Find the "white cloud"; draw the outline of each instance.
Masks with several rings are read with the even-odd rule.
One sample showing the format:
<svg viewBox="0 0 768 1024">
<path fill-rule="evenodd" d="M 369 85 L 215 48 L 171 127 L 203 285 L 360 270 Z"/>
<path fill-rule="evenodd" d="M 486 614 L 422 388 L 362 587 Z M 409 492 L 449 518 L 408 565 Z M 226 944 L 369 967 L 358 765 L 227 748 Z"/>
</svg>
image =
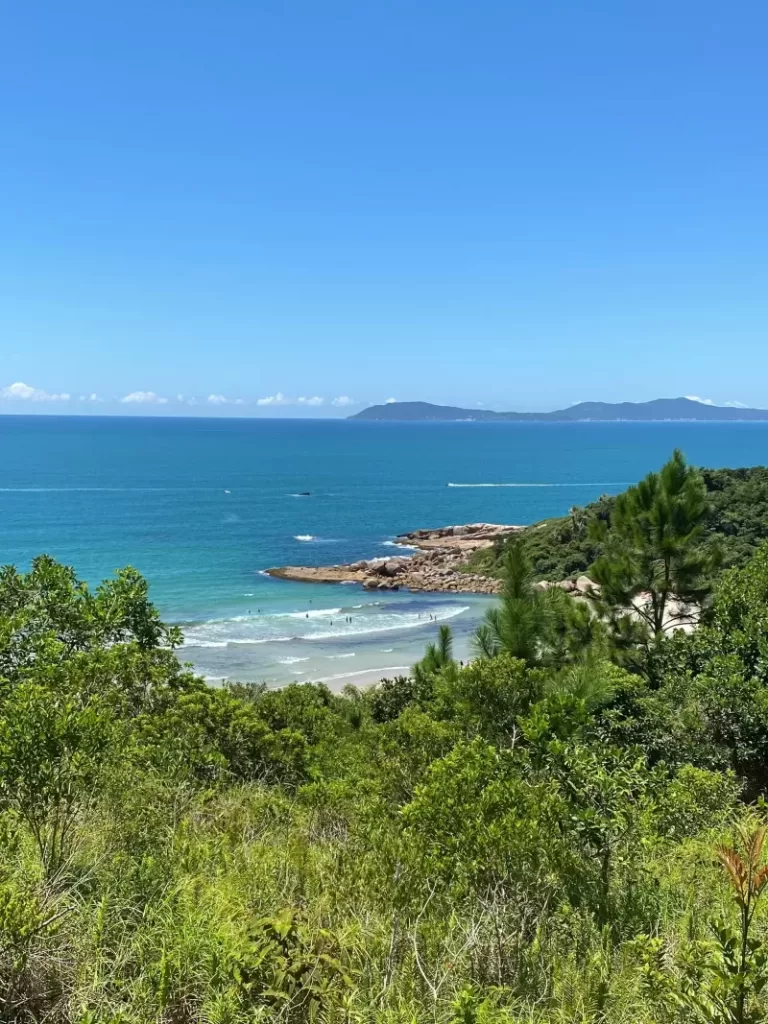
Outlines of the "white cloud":
<svg viewBox="0 0 768 1024">
<path fill-rule="evenodd" d="M 333 399 L 332 404 L 338 407 L 344 407 L 348 406 L 355 405 L 355 400 L 350 397 L 345 395 L 341 395 Z"/>
<path fill-rule="evenodd" d="M 0 389 L 0 399 L 28 401 L 69 401 L 71 395 L 67 393 L 49 393 L 42 389 L 35 388 L 22 382 L 17 382 Z"/>
<path fill-rule="evenodd" d="M 122 403 L 135 404 L 166 404 L 169 399 L 159 396 L 151 391 L 135 391 L 125 396 L 120 400 Z"/>
<path fill-rule="evenodd" d="M 692 401 L 709 406 L 715 406 L 716 404 L 713 400 L 693 395 L 684 396 Z M 722 406 L 730 408 L 745 408 L 749 407 L 745 403 L 734 400 L 722 402 Z"/>
<path fill-rule="evenodd" d="M 694 395 L 686 395 L 684 397 L 691 401 L 696 402 L 700 404 L 713 406 L 715 404 L 712 399 L 704 398 Z"/>
<path fill-rule="evenodd" d="M 275 395 L 263 397 L 256 400 L 259 406 L 288 405 L 293 404 L 290 399 L 286 398 L 284 394 L 278 391 Z"/>
<path fill-rule="evenodd" d="M 221 394 L 210 394 L 207 400 L 209 404 L 216 405 L 232 404 L 237 405 L 244 405 L 245 403 L 243 399 L 239 398 L 229 398 Z"/>
<path fill-rule="evenodd" d="M 395 404 L 397 401 L 397 399 L 391 397 L 386 400 L 384 404 Z"/>
<path fill-rule="evenodd" d="M 297 404 L 301 405 L 314 406 L 316 407 L 324 404 L 324 398 L 319 396 L 305 397 L 302 396 L 297 399 Z"/>
</svg>

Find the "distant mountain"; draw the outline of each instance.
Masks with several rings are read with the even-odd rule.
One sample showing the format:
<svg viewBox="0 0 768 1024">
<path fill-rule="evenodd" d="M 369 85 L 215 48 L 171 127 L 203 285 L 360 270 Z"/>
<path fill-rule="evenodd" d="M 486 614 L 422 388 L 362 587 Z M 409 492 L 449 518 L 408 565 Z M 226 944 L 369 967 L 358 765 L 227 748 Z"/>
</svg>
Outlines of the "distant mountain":
<svg viewBox="0 0 768 1024">
<path fill-rule="evenodd" d="M 714 406 L 682 397 L 670 399 L 660 399 L 639 403 L 624 402 L 620 403 L 584 402 L 565 409 L 546 413 L 497 412 L 481 409 L 469 409 L 436 405 L 424 402 L 394 402 L 370 407 L 349 417 L 353 419 L 388 421 L 534 421 L 557 422 L 602 421 L 768 421 L 768 410 Z"/>
</svg>

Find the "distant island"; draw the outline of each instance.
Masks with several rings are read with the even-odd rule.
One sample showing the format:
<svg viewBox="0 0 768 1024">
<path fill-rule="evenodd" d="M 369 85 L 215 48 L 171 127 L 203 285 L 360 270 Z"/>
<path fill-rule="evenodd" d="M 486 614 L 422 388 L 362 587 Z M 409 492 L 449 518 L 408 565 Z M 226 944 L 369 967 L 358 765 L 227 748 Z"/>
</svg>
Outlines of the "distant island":
<svg viewBox="0 0 768 1024">
<path fill-rule="evenodd" d="M 372 406 L 353 415 L 348 419 L 387 421 L 512 421 L 547 422 L 624 421 L 646 422 L 659 421 L 768 421 L 768 409 L 754 409 L 729 406 L 715 406 L 683 397 L 636 403 L 583 402 L 565 409 L 541 413 L 502 412 L 437 405 L 425 402 L 394 402 Z"/>
</svg>

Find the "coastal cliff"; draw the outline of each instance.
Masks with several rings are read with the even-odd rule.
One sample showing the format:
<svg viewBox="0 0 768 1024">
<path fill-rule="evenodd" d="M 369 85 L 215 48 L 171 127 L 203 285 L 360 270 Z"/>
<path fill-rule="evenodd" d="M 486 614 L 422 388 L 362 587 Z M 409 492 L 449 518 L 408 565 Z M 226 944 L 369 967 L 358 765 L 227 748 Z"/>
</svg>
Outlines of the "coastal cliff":
<svg viewBox="0 0 768 1024">
<path fill-rule="evenodd" d="M 415 554 L 362 560 L 351 563 L 326 566 L 292 566 L 276 567 L 265 570 L 272 577 L 303 582 L 356 583 L 367 589 L 386 590 L 408 589 L 416 591 L 457 592 L 495 594 L 499 592 L 502 583 L 497 579 L 467 571 L 463 568 L 469 555 L 491 546 L 500 539 L 523 530 L 523 526 L 480 523 L 442 527 L 431 530 L 422 529 L 398 536 L 393 543 L 405 549 L 413 549 Z"/>
</svg>

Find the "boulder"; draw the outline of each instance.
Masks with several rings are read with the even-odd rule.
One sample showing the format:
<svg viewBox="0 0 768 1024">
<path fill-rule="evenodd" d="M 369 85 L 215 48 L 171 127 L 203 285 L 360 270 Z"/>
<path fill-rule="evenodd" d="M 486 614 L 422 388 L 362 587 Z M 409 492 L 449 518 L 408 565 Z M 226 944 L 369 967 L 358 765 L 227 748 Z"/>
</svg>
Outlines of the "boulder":
<svg viewBox="0 0 768 1024">
<path fill-rule="evenodd" d="M 382 575 L 389 577 L 394 576 L 403 571 L 405 567 L 402 562 L 396 559 L 390 559 L 379 566 L 377 571 Z"/>
<path fill-rule="evenodd" d="M 587 575 L 583 575 L 578 577 L 575 583 L 575 589 L 580 593 L 585 594 L 599 589 Z"/>
</svg>

